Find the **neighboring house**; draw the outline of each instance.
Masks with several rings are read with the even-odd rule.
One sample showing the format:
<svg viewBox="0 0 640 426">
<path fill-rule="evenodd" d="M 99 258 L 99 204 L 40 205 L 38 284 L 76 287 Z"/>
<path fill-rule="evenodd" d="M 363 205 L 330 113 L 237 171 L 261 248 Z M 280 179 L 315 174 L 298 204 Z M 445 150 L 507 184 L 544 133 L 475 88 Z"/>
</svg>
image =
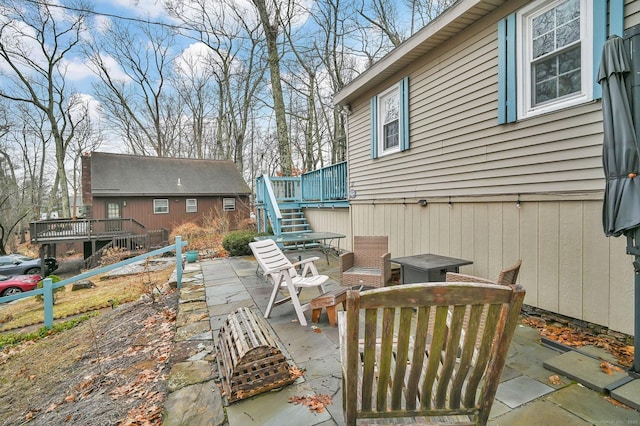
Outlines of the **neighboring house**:
<svg viewBox="0 0 640 426">
<path fill-rule="evenodd" d="M 640 22 L 640 1 L 592 0 L 461 0 L 382 59 L 335 95 L 334 102 L 348 114 L 348 178 L 351 197 L 349 213 L 338 212 L 352 235 L 389 235 L 392 258 L 429 252 L 472 260 L 474 264 L 461 268 L 463 272 L 494 279 L 501 268 L 523 258 L 519 281 L 526 289 L 526 304 L 633 335 L 633 258 L 625 254 L 625 239 L 605 238 L 601 223 L 603 190 L 601 89 L 595 80 L 604 41 L 609 34 L 631 33 Z M 313 228 L 329 229 L 334 211 L 308 208 L 306 215 Z"/>
<path fill-rule="evenodd" d="M 209 220 L 228 220 L 229 229 L 236 229 L 241 221 L 249 218 L 251 191 L 232 161 L 167 158 L 94 152 L 82 158 L 82 196 L 86 219 L 106 219 L 129 218 L 139 222 L 147 231 L 165 229 L 170 231 L 178 225 L 188 222 L 203 224 Z"/>
</svg>

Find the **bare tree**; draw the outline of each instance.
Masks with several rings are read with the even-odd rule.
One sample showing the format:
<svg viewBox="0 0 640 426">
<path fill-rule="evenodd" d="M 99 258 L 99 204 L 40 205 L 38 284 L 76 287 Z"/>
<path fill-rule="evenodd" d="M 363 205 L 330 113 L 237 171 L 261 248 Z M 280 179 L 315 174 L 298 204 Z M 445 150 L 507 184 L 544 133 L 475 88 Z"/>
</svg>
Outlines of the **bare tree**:
<svg viewBox="0 0 640 426">
<path fill-rule="evenodd" d="M 100 99 L 107 117 L 119 130 L 122 136 L 129 144 L 129 148 L 136 154 L 166 156 L 173 152 L 173 140 L 167 137 L 168 126 L 166 120 L 169 97 L 167 83 L 170 77 L 175 54 L 172 49 L 175 43 L 175 35 L 166 27 L 143 23 L 134 28 L 120 23 L 112 23 L 100 39 L 92 43 L 87 50 L 92 67 L 100 79 L 100 83 L 94 86 L 96 96 Z"/>
<path fill-rule="evenodd" d="M 83 12 L 62 13 L 50 3 L 39 0 L 27 2 L 16 0 L 5 0 L 3 7 L 3 15 L 0 21 L 0 62 L 4 63 L 3 72 L 6 82 L 0 90 L 0 97 L 17 104 L 28 104 L 43 112 L 47 119 L 47 126 L 55 144 L 56 177 L 52 192 L 52 199 L 59 197 L 64 215 L 69 213 L 67 181 L 64 163 L 69 142 L 73 135 L 73 125 L 68 120 L 68 110 L 71 106 L 68 100 L 70 90 L 67 86 L 65 58 L 75 53 L 80 43 L 87 15 L 90 10 L 89 5 L 78 2 L 77 9 Z"/>
<path fill-rule="evenodd" d="M 82 156 L 96 150 L 102 143 L 104 138 L 101 130 L 95 126 L 91 117 L 89 100 L 83 99 L 78 95 L 76 96 L 75 108 L 70 113 L 78 124 L 75 128 L 74 136 L 70 142 L 68 153 L 72 167 L 70 172 L 72 177 L 69 181 L 69 186 L 72 190 L 71 202 L 70 205 L 72 218 L 76 220 L 76 213 L 79 200 L 80 190 L 81 185 L 79 171 Z"/>
<path fill-rule="evenodd" d="M 206 135 L 213 143 L 208 154 L 214 158 L 232 159 L 242 173 L 244 166 L 245 151 L 250 151 L 247 133 L 251 133 L 250 126 L 252 121 L 249 117 L 257 112 L 265 87 L 264 77 L 267 67 L 263 52 L 264 48 L 261 36 L 261 25 L 256 19 L 251 20 L 252 11 L 248 11 L 232 1 L 226 2 L 215 2 L 211 0 L 196 0 L 190 1 L 172 0 L 164 3 L 173 16 L 181 20 L 209 50 L 206 57 L 208 66 L 203 71 L 199 60 L 188 66 L 191 70 L 182 70 L 180 93 L 189 93 L 191 98 L 188 102 L 195 135 L 210 129 Z"/>
</svg>

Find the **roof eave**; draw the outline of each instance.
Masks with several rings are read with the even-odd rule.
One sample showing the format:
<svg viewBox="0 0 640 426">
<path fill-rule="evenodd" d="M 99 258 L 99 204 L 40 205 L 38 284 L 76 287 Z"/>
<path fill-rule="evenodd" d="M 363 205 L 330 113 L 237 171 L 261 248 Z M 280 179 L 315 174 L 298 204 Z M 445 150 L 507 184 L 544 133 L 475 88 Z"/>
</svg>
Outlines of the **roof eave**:
<svg viewBox="0 0 640 426">
<path fill-rule="evenodd" d="M 452 6 L 365 71 L 334 95 L 334 106 L 344 106 L 363 93 L 378 85 L 397 72 L 405 68 L 419 57 L 434 49 L 455 35 L 463 31 L 474 22 L 501 6 L 506 0 L 460 0 Z"/>
</svg>

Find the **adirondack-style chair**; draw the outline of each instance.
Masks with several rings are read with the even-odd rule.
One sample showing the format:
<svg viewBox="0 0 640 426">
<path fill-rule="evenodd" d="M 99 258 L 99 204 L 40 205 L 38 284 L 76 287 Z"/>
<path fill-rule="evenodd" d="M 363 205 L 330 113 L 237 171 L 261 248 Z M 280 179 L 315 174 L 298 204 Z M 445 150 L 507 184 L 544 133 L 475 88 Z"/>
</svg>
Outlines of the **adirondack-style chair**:
<svg viewBox="0 0 640 426">
<path fill-rule="evenodd" d="M 378 287 L 385 287 L 391 278 L 390 253 L 388 249 L 388 236 L 354 236 L 354 251 L 343 253 L 340 257 L 339 264 L 341 275 L 341 285 L 350 287 L 355 286 Z"/>
<path fill-rule="evenodd" d="M 319 257 L 310 257 L 295 263 L 291 262 L 273 240 L 267 239 L 261 241 L 251 242 L 249 245 L 262 271 L 273 286 L 272 292 L 264 317 L 269 318 L 273 307 L 289 301 L 293 304 L 296 313 L 300 324 L 306 327 L 307 323 L 303 312 L 309 309 L 309 304 L 301 305 L 298 296 L 303 288 L 317 288 L 320 294 L 325 293 L 323 285 L 330 277 L 319 274 L 314 263 Z M 284 290 L 288 292 L 286 296 L 276 301 L 278 293 Z M 301 274 L 296 270 L 299 266 L 303 268 Z"/>
<path fill-rule="evenodd" d="M 374 289 L 362 292 L 348 290 L 346 311 L 339 312 L 339 332 L 345 421 L 347 425 L 355 425 L 357 419 L 386 419 L 406 417 L 435 417 L 435 421 L 456 424 L 486 424 L 517 323 L 525 292 L 521 287 L 478 283 L 420 283 Z M 483 319 L 487 324 L 481 336 L 477 336 L 479 323 Z M 470 312 L 468 323 L 463 325 L 466 311 Z M 460 340 L 463 326 L 466 326 L 466 337 Z M 481 342 L 479 349 L 474 345 L 478 337 Z"/>
</svg>

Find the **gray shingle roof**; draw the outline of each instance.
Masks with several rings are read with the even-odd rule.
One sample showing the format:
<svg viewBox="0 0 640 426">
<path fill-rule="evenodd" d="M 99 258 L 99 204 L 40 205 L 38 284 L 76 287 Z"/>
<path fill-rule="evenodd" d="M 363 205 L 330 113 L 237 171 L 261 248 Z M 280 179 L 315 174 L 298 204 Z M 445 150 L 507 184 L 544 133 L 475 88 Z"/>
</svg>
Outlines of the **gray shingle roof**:
<svg viewBox="0 0 640 426">
<path fill-rule="evenodd" d="M 94 152 L 91 155 L 91 179 L 92 195 L 97 196 L 126 196 L 211 195 L 224 195 L 251 194 L 250 190 L 232 161 L 167 158 Z"/>
</svg>

